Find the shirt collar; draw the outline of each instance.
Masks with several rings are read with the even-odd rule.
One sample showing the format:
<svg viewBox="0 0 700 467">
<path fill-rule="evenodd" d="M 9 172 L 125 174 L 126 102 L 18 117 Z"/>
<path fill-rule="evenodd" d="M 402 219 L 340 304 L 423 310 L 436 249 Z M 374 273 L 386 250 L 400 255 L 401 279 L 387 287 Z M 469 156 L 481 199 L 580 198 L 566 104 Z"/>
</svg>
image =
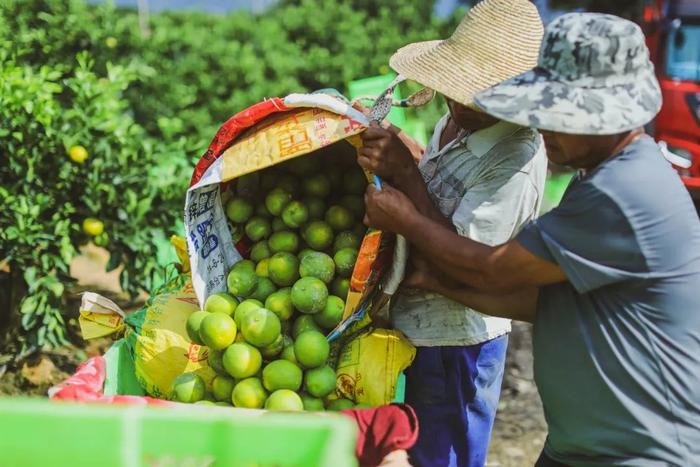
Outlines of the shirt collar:
<svg viewBox="0 0 700 467">
<path fill-rule="evenodd" d="M 522 127 L 509 122 L 501 121 L 491 126 L 471 133 L 463 140 L 472 154 L 479 158 L 486 154 L 497 144 L 504 139 L 513 134 Z"/>
</svg>

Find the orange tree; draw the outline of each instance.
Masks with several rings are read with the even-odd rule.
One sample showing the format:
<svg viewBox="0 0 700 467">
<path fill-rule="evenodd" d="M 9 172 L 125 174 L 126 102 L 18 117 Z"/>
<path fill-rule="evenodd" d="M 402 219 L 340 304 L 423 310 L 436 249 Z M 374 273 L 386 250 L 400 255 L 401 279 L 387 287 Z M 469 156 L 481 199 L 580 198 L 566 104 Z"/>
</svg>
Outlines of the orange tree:
<svg viewBox="0 0 700 467">
<path fill-rule="evenodd" d="M 154 239 L 166 237 L 180 212 L 189 169 L 189 162 L 179 142 L 154 141 L 128 114 L 128 103 L 121 95 L 134 77 L 133 70 L 119 66 L 109 66 L 104 77 L 95 75 L 89 55 L 80 53 L 73 66 L 37 67 L 22 66 L 4 56 L 0 68 L 0 145 L 2 152 L 0 198 L 0 256 L 5 327 L 10 330 L 18 319 L 29 346 L 58 345 L 65 341 L 63 306 L 66 285 L 71 283 L 69 265 L 79 246 L 89 240 L 111 251 L 110 269 L 124 264 L 120 279 L 122 287 L 133 294 L 142 289 L 149 290 L 157 267 Z M 158 161 L 162 159 L 170 160 L 173 177 L 163 179 Z M 19 314 L 6 313 L 19 306 Z"/>
<path fill-rule="evenodd" d="M 159 267 L 156 239 L 166 239 L 181 217 L 185 191 L 194 159 L 202 153 L 218 126 L 233 113 L 266 97 L 326 87 L 342 89 L 349 80 L 388 72 L 389 54 L 407 42 L 446 36 L 455 23 L 431 18 L 432 2 L 421 0 L 389 0 L 377 3 L 366 0 L 283 0 L 259 16 L 243 11 L 222 15 L 188 12 L 164 12 L 151 15 L 150 36 L 142 36 L 136 12 L 77 0 L 7 0 L 0 2 L 0 142 L 0 304 L 0 330 L 22 336 L 25 345 L 33 348 L 65 342 L 65 288 L 71 284 L 69 265 L 81 244 L 91 241 L 108 249 L 111 269 L 122 265 L 121 286 L 131 294 L 150 290 Z M 438 107 L 434 105 L 427 124 L 436 119 Z"/>
</svg>

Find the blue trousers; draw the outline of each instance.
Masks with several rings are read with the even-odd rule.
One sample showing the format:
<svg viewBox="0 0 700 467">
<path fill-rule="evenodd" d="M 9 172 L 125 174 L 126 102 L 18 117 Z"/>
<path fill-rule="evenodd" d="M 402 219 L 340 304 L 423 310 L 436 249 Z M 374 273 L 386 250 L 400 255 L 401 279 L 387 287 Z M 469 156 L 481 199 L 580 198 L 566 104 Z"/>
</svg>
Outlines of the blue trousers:
<svg viewBox="0 0 700 467">
<path fill-rule="evenodd" d="M 415 409 L 419 422 L 419 439 L 409 453 L 412 465 L 419 467 L 484 467 L 486 456 L 501 389 L 508 336 L 504 335 L 474 346 L 437 347 L 419 347 L 414 361 L 406 371 L 406 394 L 405 401 Z"/>
</svg>

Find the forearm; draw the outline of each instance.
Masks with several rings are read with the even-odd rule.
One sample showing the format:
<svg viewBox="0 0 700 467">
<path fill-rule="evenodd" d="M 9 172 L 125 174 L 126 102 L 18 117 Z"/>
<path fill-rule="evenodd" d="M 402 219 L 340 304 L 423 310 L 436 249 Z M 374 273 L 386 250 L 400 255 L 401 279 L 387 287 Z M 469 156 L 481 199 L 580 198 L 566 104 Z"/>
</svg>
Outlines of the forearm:
<svg viewBox="0 0 700 467">
<path fill-rule="evenodd" d="M 419 171 L 417 171 L 399 182 L 397 187 L 412 201 L 419 213 L 437 223 L 455 232 L 451 219 L 444 216 L 434 203 L 430 196 L 426 185 Z"/>
<path fill-rule="evenodd" d="M 533 322 L 534 320 L 539 289 L 535 287 L 532 287 L 505 294 L 497 294 L 482 292 L 471 289 L 449 289 L 445 288 L 436 292 L 455 301 L 487 315 L 527 322 Z"/>
<path fill-rule="evenodd" d="M 401 233 L 406 237 L 413 247 L 418 249 L 424 257 L 430 258 L 430 262 L 453 279 L 461 283 L 479 290 L 489 290 L 500 289 L 503 285 L 500 280 L 494 280 L 490 259 L 494 252 L 493 248 L 460 236 L 440 223 L 420 213 L 407 221 L 406 226 Z"/>
</svg>

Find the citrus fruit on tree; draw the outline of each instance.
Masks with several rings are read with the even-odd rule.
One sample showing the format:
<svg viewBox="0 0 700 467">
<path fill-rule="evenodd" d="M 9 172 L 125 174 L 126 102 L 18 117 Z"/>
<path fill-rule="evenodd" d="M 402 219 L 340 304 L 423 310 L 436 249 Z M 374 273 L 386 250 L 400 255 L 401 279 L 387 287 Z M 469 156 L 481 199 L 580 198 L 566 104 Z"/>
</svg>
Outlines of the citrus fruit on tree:
<svg viewBox="0 0 700 467">
<path fill-rule="evenodd" d="M 225 350 L 222 358 L 223 366 L 228 374 L 233 377 L 239 379 L 247 378 L 253 376 L 260 370 L 262 363 L 262 356 L 259 350 L 251 345 L 246 343 L 234 343 Z"/>
<path fill-rule="evenodd" d="M 269 391 L 274 391 L 280 389 L 289 389 L 296 392 L 301 387 L 303 375 L 301 368 L 288 360 L 280 359 L 272 362 L 265 366 L 263 370 L 262 377 L 264 387 Z"/>
<path fill-rule="evenodd" d="M 69 148 L 68 153 L 71 160 L 77 163 L 82 164 L 88 157 L 88 152 L 86 148 L 80 145 L 76 145 Z"/>
<path fill-rule="evenodd" d="M 291 288 L 285 287 L 274 292 L 267 297 L 264 307 L 276 314 L 280 320 L 288 320 L 292 315 L 294 310 L 291 299 Z"/>
<path fill-rule="evenodd" d="M 322 252 L 309 251 L 300 260 L 299 273 L 302 278 L 307 277 L 314 277 L 321 280 L 327 284 L 331 282 L 335 274 L 335 264 L 332 257 Z"/>
<path fill-rule="evenodd" d="M 272 232 L 277 232 L 285 230 L 288 228 L 281 218 L 277 217 L 273 217 L 275 218 L 272 218 Z"/>
<path fill-rule="evenodd" d="M 246 299 L 239 304 L 236 309 L 234 313 L 234 320 L 236 323 L 239 330 L 242 326 L 243 320 L 249 311 L 255 309 L 264 307 L 261 301 L 254 299 Z"/>
<path fill-rule="evenodd" d="M 253 262 L 248 260 L 243 260 L 235 264 L 231 269 L 227 277 L 227 284 L 229 293 L 235 296 L 246 297 L 253 293 L 257 285 L 258 277 L 255 273 L 255 266 Z"/>
<path fill-rule="evenodd" d="M 324 250 L 331 246 L 333 241 L 333 232 L 331 227 L 326 222 L 320 221 L 313 221 L 304 228 L 302 236 L 309 246 L 310 247 L 315 250 Z"/>
<path fill-rule="evenodd" d="M 328 296 L 328 290 L 324 282 L 317 278 L 313 277 L 304 277 L 296 281 L 291 290 L 291 300 L 294 307 L 302 313 L 311 314 L 317 313 L 324 309 Z"/>
<path fill-rule="evenodd" d="M 232 317 L 239 302 L 236 298 L 225 292 L 219 292 L 209 296 L 205 302 L 204 311 L 211 312 L 217 312 L 224 313 Z"/>
<path fill-rule="evenodd" d="M 256 215 L 249 220 L 245 225 L 245 232 L 247 236 L 251 241 L 256 242 L 266 238 L 271 234 L 271 226 L 269 220 L 265 218 Z"/>
<path fill-rule="evenodd" d="M 223 356 L 224 350 L 215 350 L 209 349 L 208 352 L 207 361 L 209 365 L 213 370 L 219 374 L 227 374 L 227 373 L 223 365 Z"/>
<path fill-rule="evenodd" d="M 212 393 L 215 400 L 220 401 L 230 401 L 233 388 L 235 383 L 232 377 L 221 375 L 216 375 L 212 381 Z"/>
<path fill-rule="evenodd" d="M 258 263 L 264 259 L 269 258 L 272 254 L 268 244 L 268 240 L 261 240 L 253 245 L 250 252 L 250 259 L 256 263 Z"/>
<path fill-rule="evenodd" d="M 357 170 L 351 170 L 347 172 L 344 176 L 343 181 L 343 188 L 347 194 L 354 195 L 363 195 L 365 191 L 367 183 L 367 179 L 361 169 L 358 168 Z"/>
<path fill-rule="evenodd" d="M 231 222 L 238 224 L 244 223 L 250 219 L 254 211 L 254 206 L 249 201 L 239 197 L 234 197 L 227 202 L 225 207 L 226 215 Z"/>
<path fill-rule="evenodd" d="M 352 248 L 344 248 L 337 251 L 334 256 L 334 260 L 336 267 L 337 274 L 342 277 L 350 277 L 354 268 L 355 263 L 357 259 L 358 251 Z"/>
<path fill-rule="evenodd" d="M 329 344 L 324 335 L 318 331 L 308 330 L 300 334 L 295 340 L 294 345 L 295 356 L 299 364 L 305 368 L 316 368 L 326 363 L 329 355 Z"/>
<path fill-rule="evenodd" d="M 301 393 L 300 396 L 302 400 L 305 411 L 324 411 L 325 409 L 322 399 L 314 397 L 310 395 L 305 393 Z"/>
<path fill-rule="evenodd" d="M 198 345 L 204 345 L 204 344 L 199 335 L 199 331 L 201 326 L 201 323 L 204 318 L 210 314 L 205 311 L 195 311 L 187 318 L 186 323 L 186 331 L 188 336 L 192 342 Z"/>
<path fill-rule="evenodd" d="M 347 248 L 351 248 L 359 250 L 362 242 L 362 237 L 357 235 L 351 231 L 343 231 L 336 235 L 333 245 L 333 251 L 336 252 L 342 249 Z"/>
<path fill-rule="evenodd" d="M 308 218 L 312 220 L 321 220 L 325 213 L 326 207 L 325 203 L 322 198 L 314 197 L 308 197 L 303 199 L 303 203 L 307 208 L 308 214 Z"/>
<path fill-rule="evenodd" d="M 295 232 L 289 231 L 280 231 L 272 234 L 268 241 L 269 248 L 274 253 L 283 252 L 296 253 L 299 248 L 299 237 Z"/>
<path fill-rule="evenodd" d="M 268 297 L 270 295 L 278 289 L 273 282 L 269 278 L 265 277 L 259 277 L 257 285 L 255 291 L 251 294 L 251 298 L 264 302 Z"/>
<path fill-rule="evenodd" d="M 330 182 L 326 176 L 319 173 L 306 178 L 303 182 L 302 187 L 305 195 L 315 197 L 324 198 L 329 195 L 331 187 Z"/>
<path fill-rule="evenodd" d="M 194 373 L 184 373 L 176 377 L 173 382 L 172 389 L 171 399 L 180 402 L 189 403 L 193 403 L 203 399 L 205 395 L 206 389 L 203 379 L 198 375 Z"/>
<path fill-rule="evenodd" d="M 352 227 L 354 221 L 352 213 L 345 207 L 337 205 L 332 205 L 325 214 L 325 220 L 328 225 L 330 225 L 333 230 L 338 231 L 342 231 Z"/>
<path fill-rule="evenodd" d="M 304 376 L 304 389 L 312 396 L 320 398 L 327 396 L 335 390 L 336 386 L 336 373 L 331 367 L 324 365 L 314 369 L 307 370 Z"/>
<path fill-rule="evenodd" d="M 312 330 L 321 333 L 322 329 L 316 324 L 313 318 L 313 315 L 300 315 L 294 322 L 292 329 L 292 334 L 295 339 L 303 332 Z"/>
<path fill-rule="evenodd" d="M 279 188 L 275 188 L 269 192 L 265 199 L 265 205 L 270 213 L 275 216 L 279 216 L 282 211 L 291 200 L 293 196 L 288 192 L 283 189 L 278 187 Z"/>
<path fill-rule="evenodd" d="M 268 277 L 277 285 L 283 287 L 292 285 L 298 277 L 298 270 L 299 262 L 295 255 L 287 252 L 280 252 L 275 254 L 268 260 Z"/>
<path fill-rule="evenodd" d="M 295 364 L 298 363 L 295 356 L 294 351 L 294 342 L 290 337 L 285 335 L 283 338 L 283 349 L 280 354 L 279 358 L 289 361 Z"/>
<path fill-rule="evenodd" d="M 334 295 L 343 298 L 343 297 L 347 298 L 350 286 L 350 279 L 338 276 L 334 280 L 331 285 L 330 291 Z"/>
<path fill-rule="evenodd" d="M 260 260 L 257 264 L 255 270 L 256 275 L 259 277 L 269 277 L 268 266 L 269 262 L 269 258 L 267 258 Z"/>
<path fill-rule="evenodd" d="M 257 308 L 248 312 L 242 322 L 242 332 L 245 339 L 250 344 L 260 348 L 272 344 L 278 337 L 281 333 L 281 324 L 279 318 L 272 312 L 264 308 Z"/>
<path fill-rule="evenodd" d="M 280 389 L 273 392 L 267 399 L 264 405 L 264 408 L 269 410 L 288 411 L 303 411 L 304 409 L 303 403 L 299 395 L 294 391 L 287 389 Z"/>
<path fill-rule="evenodd" d="M 108 48 L 112 49 L 116 48 L 118 44 L 118 41 L 115 37 L 111 36 L 110 36 L 105 39 L 105 44 Z"/>
<path fill-rule="evenodd" d="M 276 340 L 271 344 L 267 346 L 260 348 L 260 352 L 265 359 L 271 359 L 279 355 L 282 351 L 284 347 L 284 339 L 281 333 Z"/>
<path fill-rule="evenodd" d="M 105 247 L 109 244 L 109 236 L 107 232 L 102 232 L 102 233 L 94 237 L 93 238 L 93 242 L 96 246 Z"/>
<path fill-rule="evenodd" d="M 354 408 L 354 403 L 350 400 L 343 398 L 338 399 L 330 400 L 326 408 L 331 411 L 337 411 L 346 410 Z"/>
<path fill-rule="evenodd" d="M 296 200 L 290 202 L 283 210 L 281 214 L 281 218 L 285 225 L 290 228 L 298 228 L 308 220 L 309 214 L 307 207 L 301 202 Z"/>
<path fill-rule="evenodd" d="M 208 313 L 208 316 L 203 318 L 200 325 L 199 334 L 201 341 L 209 348 L 215 350 L 221 350 L 227 347 L 233 343 L 235 339 L 237 331 L 237 327 L 233 319 L 226 313 Z"/>
<path fill-rule="evenodd" d="M 260 379 L 256 377 L 251 377 L 239 381 L 234 387 L 231 398 L 232 402 L 235 407 L 257 409 L 263 408 L 267 397 L 267 393 L 264 388 Z"/>
<path fill-rule="evenodd" d="M 84 219 L 82 225 L 82 229 L 84 233 L 90 236 L 94 237 L 99 235 L 104 232 L 104 223 L 98 219 L 90 217 Z"/>
<path fill-rule="evenodd" d="M 315 322 L 321 327 L 327 329 L 332 329 L 340 323 L 344 312 L 345 303 L 341 298 L 329 294 L 325 308 L 318 313 L 312 315 Z"/>
</svg>

